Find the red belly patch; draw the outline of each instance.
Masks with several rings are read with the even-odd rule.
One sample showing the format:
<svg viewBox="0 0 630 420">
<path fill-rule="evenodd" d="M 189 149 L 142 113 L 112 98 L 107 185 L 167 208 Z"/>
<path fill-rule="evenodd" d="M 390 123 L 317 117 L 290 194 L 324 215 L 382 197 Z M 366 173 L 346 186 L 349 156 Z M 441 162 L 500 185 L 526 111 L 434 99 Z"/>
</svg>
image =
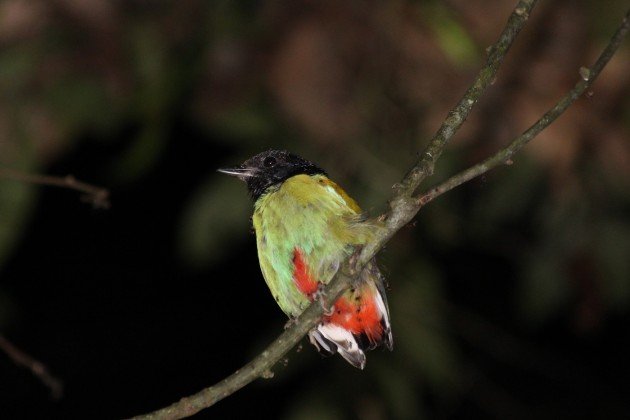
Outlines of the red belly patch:
<svg viewBox="0 0 630 420">
<path fill-rule="evenodd" d="M 382 313 L 380 314 L 376 301 L 377 297 L 369 287 L 364 287 L 363 290 L 356 290 L 351 300 L 344 296 L 338 299 L 334 306 L 332 315 L 326 316 L 322 321 L 338 325 L 343 328 L 356 335 L 365 334 L 369 341 L 373 343 L 379 342 L 383 333 L 383 328 L 381 324 Z M 294 266 L 293 279 L 299 291 L 308 297 L 312 302 L 314 295 L 318 290 L 319 283 L 312 277 L 302 251 L 296 247 L 293 253 L 293 262 Z"/>
<path fill-rule="evenodd" d="M 293 261 L 294 267 L 293 278 L 298 290 L 309 297 L 317 291 L 318 287 L 318 282 L 313 279 L 310 274 L 303 255 L 300 249 L 296 247 L 293 254 Z"/>
</svg>

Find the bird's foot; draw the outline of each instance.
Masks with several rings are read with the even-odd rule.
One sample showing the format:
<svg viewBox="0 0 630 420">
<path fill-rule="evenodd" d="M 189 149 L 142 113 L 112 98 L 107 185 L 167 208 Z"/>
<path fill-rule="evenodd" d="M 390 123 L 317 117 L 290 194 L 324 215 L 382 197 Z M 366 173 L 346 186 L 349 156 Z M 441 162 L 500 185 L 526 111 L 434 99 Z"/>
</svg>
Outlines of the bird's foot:
<svg viewBox="0 0 630 420">
<path fill-rule="evenodd" d="M 348 260 L 349 264 L 351 267 L 355 267 L 356 265 L 362 249 L 364 247 L 360 246 L 357 246 L 355 250 Z"/>
<path fill-rule="evenodd" d="M 290 328 L 297 324 L 297 317 L 290 317 L 288 321 L 285 323 L 284 328 L 285 330 Z"/>
<path fill-rule="evenodd" d="M 334 307 L 331 307 L 327 300 L 327 295 L 325 291 L 326 284 L 319 283 L 317 289 L 313 294 L 313 300 L 318 301 L 322 307 L 324 311 L 324 316 L 331 316 L 334 312 Z"/>
</svg>

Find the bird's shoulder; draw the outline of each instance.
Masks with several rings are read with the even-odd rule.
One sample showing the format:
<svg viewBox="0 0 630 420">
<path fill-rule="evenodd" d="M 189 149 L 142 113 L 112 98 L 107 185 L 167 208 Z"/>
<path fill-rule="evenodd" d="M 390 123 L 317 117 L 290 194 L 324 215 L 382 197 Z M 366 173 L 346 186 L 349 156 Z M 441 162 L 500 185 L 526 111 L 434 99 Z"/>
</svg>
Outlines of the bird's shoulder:
<svg viewBox="0 0 630 420">
<path fill-rule="evenodd" d="M 305 203 L 322 200 L 327 197 L 338 202 L 349 209 L 352 213 L 360 214 L 361 210 L 357 202 L 344 191 L 340 186 L 325 175 L 321 174 L 311 175 L 301 174 L 290 178 L 281 186 L 280 191 L 290 195 L 297 200 Z"/>
</svg>

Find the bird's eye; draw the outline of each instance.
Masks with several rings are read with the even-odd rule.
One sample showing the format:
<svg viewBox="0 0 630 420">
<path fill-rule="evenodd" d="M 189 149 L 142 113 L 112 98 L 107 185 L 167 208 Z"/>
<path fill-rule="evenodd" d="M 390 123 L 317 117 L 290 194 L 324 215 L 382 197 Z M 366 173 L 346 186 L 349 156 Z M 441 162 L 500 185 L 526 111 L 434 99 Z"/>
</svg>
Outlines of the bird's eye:
<svg viewBox="0 0 630 420">
<path fill-rule="evenodd" d="M 276 160 L 274 157 L 270 156 L 269 156 L 265 158 L 263 162 L 263 166 L 267 168 L 270 168 L 276 165 Z"/>
</svg>

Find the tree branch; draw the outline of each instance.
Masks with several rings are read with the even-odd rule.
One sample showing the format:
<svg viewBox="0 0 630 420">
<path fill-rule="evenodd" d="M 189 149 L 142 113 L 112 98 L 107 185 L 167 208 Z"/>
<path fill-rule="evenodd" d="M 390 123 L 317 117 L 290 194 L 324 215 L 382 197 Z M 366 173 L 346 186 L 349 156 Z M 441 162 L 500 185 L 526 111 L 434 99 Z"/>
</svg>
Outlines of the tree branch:
<svg viewBox="0 0 630 420">
<path fill-rule="evenodd" d="M 422 157 L 408 173 L 400 184 L 395 185 L 393 197 L 390 202 L 390 211 L 384 216 L 385 228 L 377 235 L 376 239 L 346 261 L 325 289 L 326 302 L 334 302 L 351 284 L 366 263 L 372 259 L 375 255 L 392 236 L 415 216 L 423 204 L 422 197 L 414 197 L 415 191 L 423 180 L 432 174 L 436 162 L 449 140 L 457 131 L 478 99 L 492 82 L 503 59 L 514 39 L 525 23 L 536 1 L 532 0 L 518 3 L 498 41 L 490 50 L 488 61 L 464 96 L 451 112 L 422 154 Z M 230 395 L 259 377 L 267 378 L 272 375 L 270 369 L 320 321 L 326 305 L 312 304 L 297 319 L 293 326 L 286 330 L 269 346 L 259 355 L 241 369 L 215 385 L 162 409 L 134 418 L 137 419 L 176 419 L 190 416 Z M 530 140 L 562 113 L 581 93 L 590 86 L 615 51 L 628 29 L 628 15 L 610 43 L 598 61 L 588 72 L 581 83 L 586 82 L 580 91 L 573 91 L 566 97 L 573 98 L 568 102 L 561 100 L 563 108 L 553 109 L 540 120 L 545 120 L 545 125 L 536 124 L 525 133 L 528 137 L 523 144 Z M 508 155 L 501 155 L 497 163 L 506 162 L 522 145 L 512 148 L 510 144 Z M 456 179 L 465 182 L 463 171 Z M 431 199 L 442 193 L 435 192 Z M 445 183 L 435 188 L 446 187 Z M 454 183 L 449 189 L 459 184 Z"/>
<path fill-rule="evenodd" d="M 70 189 L 84 193 L 82 200 L 90 203 L 96 208 L 101 208 L 105 209 L 110 207 L 109 192 L 107 189 L 90 184 L 77 180 L 74 176 L 70 175 L 63 177 L 59 177 L 46 175 L 30 174 L 7 168 L 0 168 L 0 177 L 27 183 L 65 188 Z"/>
<path fill-rule="evenodd" d="M 538 120 L 519 136 L 514 139 L 509 145 L 483 161 L 453 176 L 420 196 L 417 201 L 422 206 L 444 193 L 502 164 L 512 165 L 511 157 L 567 110 L 593 83 L 605 66 L 613 56 L 622 42 L 630 27 L 630 9 L 609 43 L 600 55 L 591 68 L 582 67 L 579 71 L 581 79 L 575 86 Z"/>
<path fill-rule="evenodd" d="M 393 235 L 413 218 L 421 207 L 413 196 L 420 183 L 433 173 L 435 165 L 444 148 L 461 126 L 478 100 L 493 82 L 506 54 L 528 19 L 538 0 L 520 0 L 508 19 L 506 26 L 501 33 L 497 42 L 487 49 L 488 55 L 486 62 L 471 85 L 457 104 L 449 112 L 447 117 L 421 154 L 419 159 L 409 171 L 401 182 L 393 187 L 394 192 L 393 197 L 390 201 L 390 211 L 385 217 L 387 229 L 379 233 L 375 239 L 364 247 L 360 260 L 363 265 L 376 254 Z"/>
<path fill-rule="evenodd" d="M 538 0 L 520 0 L 508 20 L 507 24 L 496 43 L 487 49 L 488 55 L 485 66 L 481 69 L 477 77 L 456 106 L 451 111 L 422 153 L 421 157 L 405 178 L 399 187 L 398 193 L 411 196 L 415 191 L 422 181 L 433 174 L 435 165 L 445 147 L 453 136 L 459 129 L 469 114 L 475 104 L 489 86 L 494 82 L 497 72 L 513 42 L 524 26 L 530 15 L 531 11 L 536 4 Z"/>
<path fill-rule="evenodd" d="M 261 353 L 244 366 L 222 381 L 191 396 L 183 398 L 179 401 L 165 408 L 143 415 L 135 417 L 133 419 L 178 419 L 190 416 L 212 405 L 235 392 L 256 379 L 261 378 L 271 378 L 273 374 L 270 369 L 309 332 L 320 321 L 323 314 L 323 305 L 312 304 L 298 317 L 293 325 L 287 329 L 270 345 Z M 339 296 L 348 286 L 353 279 L 340 272 L 335 282 L 330 283 L 326 289 L 328 296 Z"/>
<path fill-rule="evenodd" d="M 30 370 L 45 386 L 49 388 L 52 399 L 57 400 L 63 395 L 63 385 L 61 381 L 50 374 L 45 365 L 24 352 L 18 348 L 1 334 L 0 335 L 0 349 L 5 352 L 10 359 L 17 365 L 23 366 Z"/>
</svg>

